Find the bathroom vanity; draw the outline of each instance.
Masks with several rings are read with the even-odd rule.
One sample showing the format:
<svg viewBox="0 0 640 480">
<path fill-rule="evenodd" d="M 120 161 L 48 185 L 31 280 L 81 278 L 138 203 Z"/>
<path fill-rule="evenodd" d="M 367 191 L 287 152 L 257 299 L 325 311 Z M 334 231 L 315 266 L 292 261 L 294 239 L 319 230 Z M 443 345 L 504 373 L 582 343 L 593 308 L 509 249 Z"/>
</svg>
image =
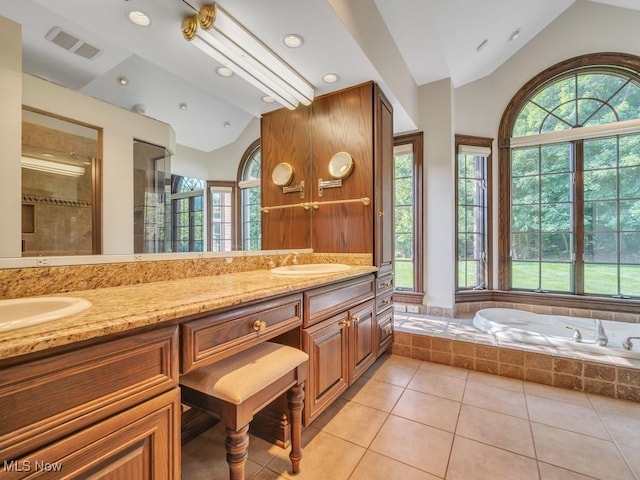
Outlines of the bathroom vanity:
<svg viewBox="0 0 640 480">
<path fill-rule="evenodd" d="M 0 333 L 0 478 L 20 478 L 61 469 L 68 478 L 179 479 L 181 414 L 179 374 L 212 363 L 261 342 L 271 340 L 305 349 L 310 356 L 310 368 L 306 391 L 305 422 L 306 426 L 374 362 L 389 344 L 388 336 L 381 338 L 380 332 L 392 327 L 379 325 L 376 268 L 368 266 L 352 266 L 348 271 L 319 276 L 283 277 L 261 270 L 73 292 L 73 296 L 82 297 L 93 303 L 90 309 L 57 321 Z"/>
</svg>

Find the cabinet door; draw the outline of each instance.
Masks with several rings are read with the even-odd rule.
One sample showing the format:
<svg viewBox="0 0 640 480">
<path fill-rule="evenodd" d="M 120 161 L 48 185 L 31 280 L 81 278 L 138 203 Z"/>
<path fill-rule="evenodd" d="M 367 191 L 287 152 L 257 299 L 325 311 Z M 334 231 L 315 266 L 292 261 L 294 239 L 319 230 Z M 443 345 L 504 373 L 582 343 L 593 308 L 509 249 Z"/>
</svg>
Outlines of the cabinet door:
<svg viewBox="0 0 640 480">
<path fill-rule="evenodd" d="M 376 341 L 377 345 L 377 350 L 376 357 L 382 355 L 393 341 L 393 309 L 388 307 L 385 311 L 377 314 L 377 337 Z"/>
<path fill-rule="evenodd" d="M 180 478 L 180 390 L 176 388 L 171 391 L 79 432 L 20 459 L 4 462 L 0 475 L 3 479 L 36 478 L 85 478 L 109 480 L 171 480 Z"/>
<path fill-rule="evenodd" d="M 332 317 L 318 324 L 303 330 L 303 350 L 309 354 L 309 374 L 305 389 L 304 421 L 306 426 L 325 409 L 343 392 L 347 389 L 349 372 L 347 352 L 348 348 L 348 331 L 349 317 L 347 311 L 345 313 Z"/>
<path fill-rule="evenodd" d="M 375 360 L 375 325 L 374 302 L 370 301 L 362 305 L 351 310 L 349 318 L 350 320 L 349 335 L 350 371 L 349 384 L 353 383 Z"/>
<path fill-rule="evenodd" d="M 374 166 L 375 176 L 375 209 L 374 264 L 379 268 L 381 273 L 391 270 L 394 255 L 393 188 L 394 169 L 393 162 L 393 113 L 391 105 L 376 84 L 375 93 L 375 129 L 374 133 L 375 143 Z"/>
</svg>

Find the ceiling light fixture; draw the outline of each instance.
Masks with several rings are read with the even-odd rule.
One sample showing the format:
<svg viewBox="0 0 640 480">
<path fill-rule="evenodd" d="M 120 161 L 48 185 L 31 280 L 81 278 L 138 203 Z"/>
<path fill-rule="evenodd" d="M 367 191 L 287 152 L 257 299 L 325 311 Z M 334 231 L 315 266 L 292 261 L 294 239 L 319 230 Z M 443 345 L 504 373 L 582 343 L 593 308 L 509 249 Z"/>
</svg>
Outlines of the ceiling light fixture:
<svg viewBox="0 0 640 480">
<path fill-rule="evenodd" d="M 515 30 L 509 35 L 508 40 L 510 42 L 518 38 L 521 32 L 521 30 L 522 29 L 518 28 Z"/>
<path fill-rule="evenodd" d="M 267 95 L 266 95 L 262 97 L 262 101 L 265 103 L 274 103 L 275 101 L 275 99 L 274 98 Z"/>
<path fill-rule="evenodd" d="M 484 39 L 476 48 L 476 50 L 478 53 L 485 49 L 488 43 L 488 39 Z"/>
<path fill-rule="evenodd" d="M 138 26 L 145 27 L 149 26 L 151 24 L 151 20 L 149 16 L 145 12 L 138 10 L 135 10 L 128 12 L 128 17 L 131 22 Z"/>
<path fill-rule="evenodd" d="M 339 76 L 337 74 L 333 73 L 328 73 L 322 76 L 322 80 L 326 83 L 335 83 L 339 80 Z"/>
<path fill-rule="evenodd" d="M 224 128 L 228 128 L 230 127 L 230 123 L 229 121 L 225 121 L 223 124 Z"/>
<path fill-rule="evenodd" d="M 21 166 L 24 168 L 42 172 L 74 177 L 79 177 L 85 175 L 85 169 L 84 167 L 35 158 L 22 156 L 21 159 Z"/>
<path fill-rule="evenodd" d="M 292 33 L 291 34 L 287 34 L 283 39 L 283 41 L 284 45 L 290 48 L 299 48 L 303 43 L 303 39 L 300 35 Z"/>
<path fill-rule="evenodd" d="M 201 8 L 197 15 L 185 18 L 182 23 L 183 37 L 208 55 L 228 68 L 264 93 L 290 109 L 294 109 L 300 104 L 309 105 L 314 97 L 314 89 L 307 81 L 280 58 L 273 51 L 218 5 L 214 3 Z"/>
<path fill-rule="evenodd" d="M 188 106 L 187 103 L 183 102 L 178 105 L 179 109 L 185 111 L 183 110 L 187 110 Z"/>
<path fill-rule="evenodd" d="M 120 75 L 122 76 L 118 76 L 117 80 L 120 85 L 124 86 L 128 84 L 128 79 L 126 76 Z"/>
<path fill-rule="evenodd" d="M 223 66 L 222 67 L 218 67 L 216 70 L 217 74 L 223 77 L 229 77 L 233 76 L 233 72 L 230 68 Z"/>
</svg>

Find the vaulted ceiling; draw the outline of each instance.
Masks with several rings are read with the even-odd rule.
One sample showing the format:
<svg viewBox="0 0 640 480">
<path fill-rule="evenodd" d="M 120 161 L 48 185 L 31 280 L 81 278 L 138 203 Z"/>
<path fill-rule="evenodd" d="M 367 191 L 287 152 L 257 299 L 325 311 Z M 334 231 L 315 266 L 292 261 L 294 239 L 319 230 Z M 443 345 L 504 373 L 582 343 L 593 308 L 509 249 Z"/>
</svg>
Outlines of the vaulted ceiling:
<svg viewBox="0 0 640 480">
<path fill-rule="evenodd" d="M 403 103 L 403 92 L 394 76 L 405 75 L 404 85 L 418 86 L 448 77 L 456 88 L 490 74 L 574 3 L 586 0 L 359 0 L 359 11 L 352 9 L 353 0 L 220 0 L 219 4 L 304 76 L 314 87 L 318 95 L 370 80 L 376 80 L 393 102 L 396 112 L 395 127 L 398 132 L 416 128 Z M 239 77 L 222 78 L 214 72 L 218 64 L 182 38 L 180 27 L 182 19 L 210 1 L 203 0 L 117 0 L 88 2 L 84 0 L 3 0 L 0 4 L 0 14 L 23 25 L 23 71 L 127 109 L 144 104 L 145 114 L 171 124 L 179 144 L 204 151 L 211 151 L 233 141 L 255 117 L 280 105 L 262 103 L 260 92 Z M 70 52 L 47 40 L 46 34 L 56 26 L 102 51 L 91 60 Z M 153 21 L 149 27 L 137 27 L 126 17 L 130 10 L 143 10 Z M 297 33 L 304 38 L 303 47 L 296 49 L 285 47 L 282 40 L 287 33 Z M 640 9 L 639 0 L 598 0 L 617 7 Z M 325 84 L 320 77 L 329 72 L 339 75 L 338 83 Z M 388 49 L 372 47 L 371 39 L 383 42 Z M 123 86 L 116 79 L 126 76 L 129 84 Z M 510 42 L 509 37 L 517 30 L 520 34 Z"/>
</svg>

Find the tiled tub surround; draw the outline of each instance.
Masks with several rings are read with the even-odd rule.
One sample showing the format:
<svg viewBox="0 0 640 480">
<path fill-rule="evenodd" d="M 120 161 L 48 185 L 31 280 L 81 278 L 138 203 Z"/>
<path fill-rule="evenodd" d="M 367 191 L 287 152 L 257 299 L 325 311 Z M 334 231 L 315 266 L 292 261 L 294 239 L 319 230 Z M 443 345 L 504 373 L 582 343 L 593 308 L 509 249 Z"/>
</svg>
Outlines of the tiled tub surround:
<svg viewBox="0 0 640 480">
<path fill-rule="evenodd" d="M 528 344 L 497 339 L 494 335 L 481 332 L 474 327 L 471 318 L 448 318 L 396 312 L 393 353 L 413 358 L 542 384 L 640 402 L 640 360 L 575 351 L 570 349 Z"/>
<path fill-rule="evenodd" d="M 8 299 L 70 292 L 182 279 L 266 269 L 268 268 L 268 256 L 277 266 L 287 257 L 288 253 L 243 254 L 239 252 L 230 252 L 230 256 L 221 256 L 213 258 L 200 258 L 121 262 L 77 265 L 21 268 L 0 268 L 0 299 Z M 368 254 L 335 254 L 303 253 L 298 255 L 298 263 L 341 263 L 360 266 L 372 265 L 372 256 Z"/>
</svg>

